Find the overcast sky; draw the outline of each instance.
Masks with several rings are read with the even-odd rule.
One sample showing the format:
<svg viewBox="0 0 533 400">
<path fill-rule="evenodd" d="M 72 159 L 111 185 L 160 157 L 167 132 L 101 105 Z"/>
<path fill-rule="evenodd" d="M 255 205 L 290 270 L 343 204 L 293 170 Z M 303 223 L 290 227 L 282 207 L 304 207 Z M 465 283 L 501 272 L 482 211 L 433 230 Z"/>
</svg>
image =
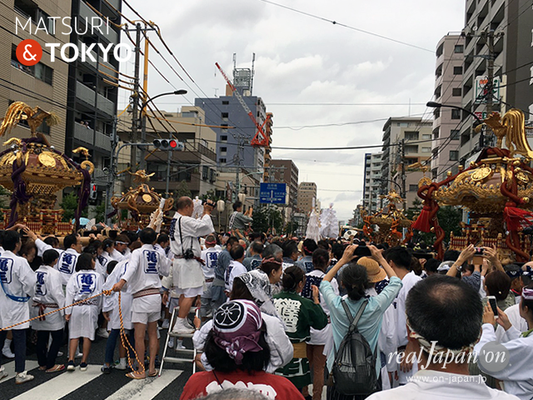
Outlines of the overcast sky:
<svg viewBox="0 0 533 400">
<path fill-rule="evenodd" d="M 438 41 L 449 32 L 460 32 L 464 22 L 464 0 L 379 0 L 375 1 L 337 0 L 277 0 L 273 2 L 258 0 L 196 0 L 187 2 L 170 0 L 129 0 L 130 4 L 146 19 L 158 24 L 169 47 L 194 81 L 190 80 L 159 42 L 155 34 L 150 35 L 153 43 L 184 79 L 180 79 L 155 52 L 151 52 L 150 58 L 172 84 L 168 83 L 150 68 L 148 92 L 152 96 L 166 91 L 184 88 L 189 91 L 183 102 L 167 97 L 155 102 L 161 110 L 175 111 L 183 105 L 192 105 L 196 97 L 214 97 L 215 93 L 224 94 L 225 82 L 214 66 L 217 61 L 230 76 L 233 66 L 233 53 L 237 53 L 237 67 L 251 67 L 252 52 L 256 54 L 253 94 L 262 98 L 269 112 L 274 113 L 273 158 L 292 159 L 299 169 L 299 180 L 316 182 L 322 207 L 333 203 L 339 220 L 348 220 L 362 196 L 364 153 L 380 149 L 334 151 L 282 150 L 274 147 L 331 147 L 360 146 L 381 144 L 382 128 L 388 117 L 421 116 L 427 119 L 433 116 L 424 104 L 432 98 L 434 88 L 435 48 Z M 124 14 L 133 19 L 139 19 L 123 4 Z M 131 62 L 124 71 L 131 74 L 134 69 Z M 126 95 L 122 93 L 120 106 L 126 103 Z"/>
</svg>

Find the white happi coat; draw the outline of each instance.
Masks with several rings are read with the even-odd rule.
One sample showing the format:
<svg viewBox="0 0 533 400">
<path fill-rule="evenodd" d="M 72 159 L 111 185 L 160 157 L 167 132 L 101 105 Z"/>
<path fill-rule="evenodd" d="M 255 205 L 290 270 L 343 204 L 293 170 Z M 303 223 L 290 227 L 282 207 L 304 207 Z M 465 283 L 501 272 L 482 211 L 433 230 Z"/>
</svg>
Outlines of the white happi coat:
<svg viewBox="0 0 533 400">
<path fill-rule="evenodd" d="M 118 294 L 117 292 L 113 292 L 110 296 L 104 296 L 102 312 L 109 312 L 110 322 L 107 329 L 120 329 L 120 320 Z M 121 292 L 121 296 L 120 307 L 123 319 L 124 329 L 132 329 L 133 327 L 131 319 L 132 315 L 132 293 L 128 290 Z M 103 288 L 105 290 L 111 290 L 114 285 L 120 281 L 129 265 L 129 256 L 116 265 L 112 273 L 108 277 Z"/>
<path fill-rule="evenodd" d="M 48 307 L 44 308 L 43 313 L 47 313 L 64 307 L 65 303 L 65 297 L 62 284 L 61 274 L 51 266 L 45 265 L 41 265 L 36 271 L 36 280 L 34 295 L 30 303 L 30 314 L 31 318 L 37 317 L 39 313 L 38 303 L 45 304 L 57 304 L 58 307 Z M 64 316 L 64 311 L 59 311 L 45 317 L 44 321 L 37 319 L 31 322 L 32 328 L 37 331 L 56 331 L 64 328 L 65 323 Z"/>
<path fill-rule="evenodd" d="M 2 282 L 2 288 L 0 288 L 0 327 L 4 328 L 29 319 L 29 306 L 28 301 L 17 301 L 13 300 L 7 296 L 6 292 L 13 296 L 24 298 L 28 295 L 32 296 L 36 280 L 36 276 L 25 258 L 16 255 L 10 251 L 4 251 L 0 257 L 0 278 Z M 29 328 L 29 322 L 17 326 L 11 329 L 19 330 Z"/>
<path fill-rule="evenodd" d="M 170 270 L 171 262 L 168 258 L 162 256 L 155 250 L 153 245 L 149 244 L 144 244 L 141 248 L 134 250 L 131 254 L 130 261 L 124 274 L 121 278 L 127 282 L 129 291 L 134 294 L 142 290 L 153 288 L 161 288 L 161 281 L 159 275 L 168 276 Z"/>
<path fill-rule="evenodd" d="M 56 269 L 61 273 L 62 281 L 62 286 L 67 286 L 68 283 L 71 277 L 74 273 L 77 260 L 79 253 L 75 249 L 70 248 L 61 253 L 58 262 L 54 267 Z"/>
<path fill-rule="evenodd" d="M 97 327 L 98 315 L 101 309 L 102 301 L 102 295 L 88 301 L 88 304 L 78 305 L 66 309 L 65 314 L 71 314 L 69 325 L 69 339 L 83 337 L 94 340 L 95 331 Z M 73 274 L 68 283 L 66 289 L 66 306 L 96 295 L 102 292 L 104 280 L 101 274 L 93 270 L 82 270 Z"/>
<path fill-rule="evenodd" d="M 180 258 L 186 249 L 192 248 L 195 256 L 201 258 L 201 248 L 198 237 L 207 235 L 215 231 L 210 215 L 206 214 L 200 219 L 196 219 L 176 213 L 171 223 L 170 234 L 170 247 L 172 252 L 175 256 L 171 273 L 172 277 L 171 283 L 165 284 L 165 287 L 174 287 L 182 289 L 203 287 L 205 282 L 204 276 L 200 262 L 194 259 L 187 260 Z M 181 234 L 184 243 L 181 242 L 180 231 L 181 226 Z"/>
</svg>

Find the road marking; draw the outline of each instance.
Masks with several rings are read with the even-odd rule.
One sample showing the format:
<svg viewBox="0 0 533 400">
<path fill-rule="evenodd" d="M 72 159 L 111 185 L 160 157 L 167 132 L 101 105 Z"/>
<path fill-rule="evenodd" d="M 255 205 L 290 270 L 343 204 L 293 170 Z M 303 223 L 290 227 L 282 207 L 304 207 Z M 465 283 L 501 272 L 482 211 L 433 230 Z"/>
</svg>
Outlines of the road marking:
<svg viewBox="0 0 533 400">
<path fill-rule="evenodd" d="M 118 390 L 105 400 L 142 400 L 151 399 L 156 396 L 173 381 L 180 376 L 183 371 L 177 370 L 165 370 L 160 377 L 154 378 L 149 378 L 142 380 L 133 380 Z"/>
<path fill-rule="evenodd" d="M 89 365 L 87 370 L 82 372 L 78 366 L 74 372 L 66 372 L 37 386 L 34 388 L 12 399 L 13 400 L 55 400 L 65 396 L 71 392 L 86 384 L 101 375 L 100 366 L 98 365 Z"/>
<path fill-rule="evenodd" d="M 15 378 L 16 373 L 15 372 L 15 363 L 14 361 L 3 365 L 5 369 L 5 373 L 6 371 L 8 373 L 8 377 L 3 379 L 1 382 L 5 382 L 11 379 Z M 29 371 L 38 367 L 39 366 L 37 361 L 27 360 L 26 359 L 25 366 L 26 370 Z"/>
</svg>

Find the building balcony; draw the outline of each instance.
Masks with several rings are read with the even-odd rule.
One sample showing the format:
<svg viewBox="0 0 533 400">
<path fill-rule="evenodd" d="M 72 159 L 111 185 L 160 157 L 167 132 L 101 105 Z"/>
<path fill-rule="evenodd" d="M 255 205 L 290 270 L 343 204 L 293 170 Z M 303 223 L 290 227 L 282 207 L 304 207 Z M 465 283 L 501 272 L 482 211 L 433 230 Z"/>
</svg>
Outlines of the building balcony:
<svg viewBox="0 0 533 400">
<path fill-rule="evenodd" d="M 97 96 L 97 108 L 101 111 L 102 111 L 111 116 L 114 116 L 116 112 L 116 104 L 115 104 L 110 100 L 99 94 Z"/>
<path fill-rule="evenodd" d="M 86 143 L 104 152 L 111 152 L 111 141 L 110 137 L 103 133 L 97 131 L 84 125 L 75 122 L 74 126 L 74 130 L 73 134 L 74 138 L 81 142 Z"/>
<path fill-rule="evenodd" d="M 85 20 L 89 25 L 93 18 L 101 18 L 82 0 L 80 0 L 79 5 L 79 14 L 81 18 Z M 102 31 L 102 35 L 109 43 L 118 43 L 119 38 L 119 34 L 110 27 L 108 27 L 104 25 L 98 28 Z"/>
<path fill-rule="evenodd" d="M 81 82 L 77 80 L 76 85 L 76 97 L 79 99 L 92 106 L 95 106 L 95 102 L 96 98 L 94 90 L 91 89 Z"/>
</svg>

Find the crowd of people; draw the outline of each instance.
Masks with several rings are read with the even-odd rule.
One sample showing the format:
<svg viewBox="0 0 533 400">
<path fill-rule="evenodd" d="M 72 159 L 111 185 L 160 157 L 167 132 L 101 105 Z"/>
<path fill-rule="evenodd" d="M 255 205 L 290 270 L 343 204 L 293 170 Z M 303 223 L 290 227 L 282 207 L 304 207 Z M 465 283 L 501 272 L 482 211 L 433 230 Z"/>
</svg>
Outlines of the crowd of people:
<svg viewBox="0 0 533 400">
<path fill-rule="evenodd" d="M 167 232 L 157 233 L 150 227 L 137 232 L 121 232 L 112 239 L 93 234 L 83 246 L 81 236 L 73 234 L 64 237 L 61 250 L 57 237 L 40 237 L 23 225 L 0 233 L 0 341 L 3 357 L 15 357 L 16 384 L 34 379 L 25 370 L 26 345 L 29 328 L 36 334 L 36 352 L 40 370 L 47 372 L 86 370 L 91 344 L 97 334 L 107 338 L 102 373 L 129 369 L 127 376 L 135 380 L 157 376 L 160 328 L 174 332 L 168 346 L 181 349 L 185 340 L 191 339 L 199 354 L 195 361 L 200 371 L 191 376 L 179 398 L 308 399 L 340 399 L 494 399 L 531 399 L 533 395 L 533 370 L 527 366 L 533 351 L 533 285 L 531 281 L 533 263 L 501 262 L 495 248 L 469 246 L 461 251 L 447 250 L 442 260 L 425 248 L 366 243 L 353 236 L 322 240 L 267 236 L 263 233 L 242 234 L 252 219 L 242 214 L 242 204 L 236 203 L 232 220 L 239 228 L 229 233 L 216 233 L 210 215 L 215 204 L 206 201 L 201 218 L 193 218 L 194 203 L 186 196 L 177 200 L 177 211 Z M 371 389 L 347 392 L 343 385 L 336 385 L 334 370 L 343 373 L 339 353 L 355 328 L 371 355 L 364 361 Z M 126 348 L 119 342 L 119 363 L 115 363 L 115 347 L 121 331 L 125 333 L 132 348 Z M 485 356 L 490 349 L 503 351 L 508 363 L 497 363 Z M 56 362 L 66 334 L 69 341 L 66 365 Z M 0 378 L 7 376 L 0 366 Z"/>
</svg>

